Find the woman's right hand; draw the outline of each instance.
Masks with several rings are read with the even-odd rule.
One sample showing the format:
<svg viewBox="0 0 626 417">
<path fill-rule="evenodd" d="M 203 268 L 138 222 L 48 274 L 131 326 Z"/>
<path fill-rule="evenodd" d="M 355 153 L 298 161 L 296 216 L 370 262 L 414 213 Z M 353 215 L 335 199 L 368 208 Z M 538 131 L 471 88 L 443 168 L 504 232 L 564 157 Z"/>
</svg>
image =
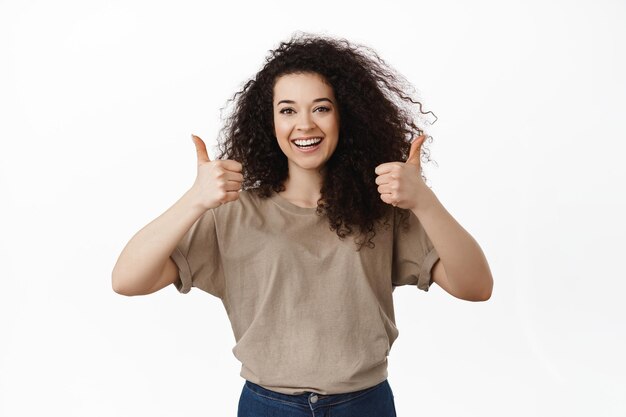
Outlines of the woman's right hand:
<svg viewBox="0 0 626 417">
<path fill-rule="evenodd" d="M 219 160 L 211 161 L 208 155 L 205 143 L 202 139 L 192 134 L 192 139 L 195 145 L 197 153 L 197 176 L 192 188 L 193 192 L 198 200 L 198 204 L 207 209 L 215 208 L 225 203 L 234 201 L 239 198 L 239 193 L 243 181 L 242 168 L 242 164 L 234 160 Z"/>
</svg>

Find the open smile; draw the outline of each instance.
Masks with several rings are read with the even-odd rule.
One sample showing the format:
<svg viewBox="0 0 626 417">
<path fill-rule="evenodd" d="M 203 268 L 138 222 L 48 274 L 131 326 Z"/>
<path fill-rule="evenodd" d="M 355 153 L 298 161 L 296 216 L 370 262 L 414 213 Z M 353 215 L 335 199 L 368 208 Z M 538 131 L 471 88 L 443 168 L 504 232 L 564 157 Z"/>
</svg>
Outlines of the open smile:
<svg viewBox="0 0 626 417">
<path fill-rule="evenodd" d="M 314 137 L 307 139 L 295 139 L 290 142 L 301 152 L 305 153 L 309 153 L 313 152 L 319 148 L 324 139 L 323 137 Z"/>
</svg>

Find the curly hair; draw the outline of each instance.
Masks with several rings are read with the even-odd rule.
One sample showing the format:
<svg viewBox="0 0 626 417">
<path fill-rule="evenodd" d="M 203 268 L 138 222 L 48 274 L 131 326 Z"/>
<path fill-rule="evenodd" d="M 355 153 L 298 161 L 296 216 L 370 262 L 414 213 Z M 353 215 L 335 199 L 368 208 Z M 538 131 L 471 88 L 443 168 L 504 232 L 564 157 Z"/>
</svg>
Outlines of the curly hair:
<svg viewBox="0 0 626 417">
<path fill-rule="evenodd" d="M 375 167 L 383 163 L 394 161 L 407 161 L 411 138 L 423 133 L 412 110 L 417 103 L 421 114 L 434 113 L 421 111 L 421 104 L 404 91 L 415 91 L 404 77 L 391 68 L 369 47 L 349 42 L 345 39 L 296 32 L 289 41 L 283 42 L 267 56 L 264 67 L 227 101 L 235 104 L 218 137 L 219 159 L 235 159 L 243 165 L 242 190 L 248 190 L 263 199 L 286 189 L 282 183 L 288 178 L 288 160 L 280 148 L 274 135 L 273 102 L 274 85 L 280 76 L 291 74 L 309 73 L 320 75 L 333 88 L 341 116 L 337 147 L 325 166 L 325 174 L 316 213 L 328 217 L 331 230 L 336 232 L 340 239 L 353 233 L 353 227 L 358 227 L 360 234 L 366 236 L 367 242 L 355 240 L 359 251 L 365 242 L 372 249 L 377 223 L 390 219 L 392 209 L 397 210 L 407 226 L 408 210 L 393 207 L 381 200 L 377 190 Z M 424 143 L 421 148 L 421 154 L 430 162 L 429 152 Z M 422 171 L 422 178 L 427 181 Z"/>
</svg>

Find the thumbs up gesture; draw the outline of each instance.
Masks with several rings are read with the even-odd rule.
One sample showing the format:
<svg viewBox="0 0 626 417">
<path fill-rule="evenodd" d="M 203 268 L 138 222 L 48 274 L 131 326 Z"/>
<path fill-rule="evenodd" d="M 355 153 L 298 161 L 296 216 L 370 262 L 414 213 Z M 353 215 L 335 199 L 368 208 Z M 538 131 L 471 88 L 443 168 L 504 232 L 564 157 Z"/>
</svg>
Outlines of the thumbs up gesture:
<svg viewBox="0 0 626 417">
<path fill-rule="evenodd" d="M 197 176 L 193 185 L 192 189 L 202 207 L 207 209 L 215 208 L 225 203 L 234 201 L 239 198 L 239 193 L 244 178 L 242 174 L 242 164 L 234 160 L 220 160 L 210 161 L 204 140 L 192 134 L 192 139 L 195 145 L 197 154 Z"/>
<path fill-rule="evenodd" d="M 375 181 L 378 186 L 378 191 L 382 200 L 386 203 L 391 204 L 400 208 L 413 210 L 417 208 L 421 194 L 430 190 L 422 180 L 420 171 L 421 165 L 420 161 L 421 147 L 427 135 L 422 135 L 413 139 L 408 158 L 406 162 L 389 162 L 378 165 L 375 169 L 377 176 Z"/>
</svg>

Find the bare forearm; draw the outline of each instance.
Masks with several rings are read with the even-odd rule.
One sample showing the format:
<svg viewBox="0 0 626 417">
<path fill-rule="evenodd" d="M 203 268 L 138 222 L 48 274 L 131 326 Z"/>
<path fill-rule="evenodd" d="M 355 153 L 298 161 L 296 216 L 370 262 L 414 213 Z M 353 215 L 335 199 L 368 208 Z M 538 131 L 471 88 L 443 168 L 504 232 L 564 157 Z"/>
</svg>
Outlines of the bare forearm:
<svg viewBox="0 0 626 417">
<path fill-rule="evenodd" d="M 470 234 L 456 221 L 439 201 L 435 194 L 424 182 L 421 176 L 421 147 L 427 136 L 423 133 L 412 141 L 406 162 L 391 161 L 379 165 L 374 169 L 377 176 L 375 181 L 382 200 L 387 203 L 405 209 L 410 209 L 419 220 L 439 255 L 443 270 L 435 264 L 436 275 L 441 278 L 440 284 L 446 281 L 446 289 L 459 298 L 470 300 L 483 300 L 490 297 L 493 284 L 493 280 L 485 257 L 480 247 Z"/>
<path fill-rule="evenodd" d="M 197 204 L 193 189 L 190 189 L 175 203 L 162 214 L 140 230 L 131 238 L 121 253 L 112 271 L 112 285 L 116 292 L 141 293 L 152 287 L 162 271 L 166 261 L 173 251 L 179 241 L 195 222 L 206 210 Z"/>
<path fill-rule="evenodd" d="M 470 299 L 481 299 L 490 297 L 493 286 L 493 280 L 489 266 L 482 250 L 475 240 L 453 217 L 440 202 L 432 190 L 426 187 L 418 206 L 411 211 L 417 216 L 436 249 L 444 266 L 449 284 L 459 298 Z"/>
</svg>

